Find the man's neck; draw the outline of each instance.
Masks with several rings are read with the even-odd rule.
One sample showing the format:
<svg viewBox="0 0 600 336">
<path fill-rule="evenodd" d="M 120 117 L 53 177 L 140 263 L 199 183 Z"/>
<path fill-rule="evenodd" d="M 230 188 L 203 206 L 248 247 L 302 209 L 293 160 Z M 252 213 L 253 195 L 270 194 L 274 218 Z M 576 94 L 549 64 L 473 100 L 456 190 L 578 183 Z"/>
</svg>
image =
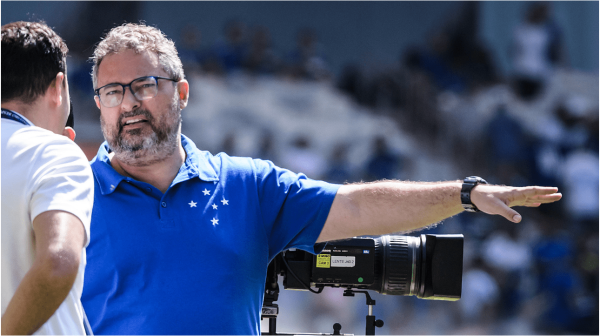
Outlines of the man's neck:
<svg viewBox="0 0 600 336">
<path fill-rule="evenodd" d="M 43 101 L 39 100 L 39 99 L 30 104 L 27 104 L 20 101 L 15 100 L 3 103 L 1 105 L 2 108 L 16 112 L 23 116 L 32 123 L 36 126 L 49 130 L 57 134 L 57 129 L 52 123 L 52 116 L 50 112 L 44 107 Z M 40 113 L 39 111 L 44 111 L 44 113 Z"/>
<path fill-rule="evenodd" d="M 159 161 L 152 162 L 146 165 L 129 165 L 120 160 L 112 153 L 109 154 L 110 161 L 113 168 L 122 175 L 133 178 L 136 180 L 148 183 L 165 193 L 178 173 L 181 166 L 186 158 L 186 153 L 180 142 L 177 150 L 172 154 Z"/>
</svg>

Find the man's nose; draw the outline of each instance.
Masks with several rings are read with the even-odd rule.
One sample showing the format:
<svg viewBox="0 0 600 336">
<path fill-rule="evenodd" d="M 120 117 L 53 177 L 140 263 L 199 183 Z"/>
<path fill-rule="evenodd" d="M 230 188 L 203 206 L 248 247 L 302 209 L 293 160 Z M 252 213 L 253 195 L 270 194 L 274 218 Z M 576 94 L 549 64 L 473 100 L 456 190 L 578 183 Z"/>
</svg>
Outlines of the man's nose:
<svg viewBox="0 0 600 336">
<path fill-rule="evenodd" d="M 121 109 L 125 111 L 131 111 L 135 109 L 140 107 L 141 102 L 136 98 L 130 86 L 125 89 L 122 103 L 121 104 Z"/>
</svg>

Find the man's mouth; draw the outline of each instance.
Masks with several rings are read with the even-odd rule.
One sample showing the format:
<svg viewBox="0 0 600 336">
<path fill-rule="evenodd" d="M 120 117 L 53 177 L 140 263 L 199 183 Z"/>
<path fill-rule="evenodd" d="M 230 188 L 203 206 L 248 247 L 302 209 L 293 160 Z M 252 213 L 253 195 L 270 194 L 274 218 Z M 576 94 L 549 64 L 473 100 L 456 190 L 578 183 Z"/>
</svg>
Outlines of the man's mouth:
<svg viewBox="0 0 600 336">
<path fill-rule="evenodd" d="M 136 119 L 131 119 L 124 122 L 123 125 L 124 126 L 126 126 L 141 123 L 147 122 L 147 120 L 142 118 L 134 118 Z"/>
<path fill-rule="evenodd" d="M 147 123 L 151 128 L 153 117 L 146 111 L 131 111 L 122 115 L 118 122 L 118 134 L 121 134 L 121 132 L 126 131 L 130 134 L 139 134 L 143 127 Z"/>
</svg>

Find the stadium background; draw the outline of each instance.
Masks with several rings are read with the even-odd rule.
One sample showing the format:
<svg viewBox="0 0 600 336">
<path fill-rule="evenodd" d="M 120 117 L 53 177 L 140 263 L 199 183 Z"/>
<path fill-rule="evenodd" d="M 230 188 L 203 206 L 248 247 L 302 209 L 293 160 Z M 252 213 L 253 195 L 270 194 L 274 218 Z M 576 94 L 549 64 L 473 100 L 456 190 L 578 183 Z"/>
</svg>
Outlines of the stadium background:
<svg viewBox="0 0 600 336">
<path fill-rule="evenodd" d="M 558 185 L 565 196 L 558 204 L 523 210 L 524 220 L 519 226 L 495 217 L 464 213 L 427 232 L 465 234 L 465 260 L 462 301 L 436 302 L 407 297 L 376 295 L 375 315 L 386 322 L 378 334 L 598 334 L 598 15 L 598 2 L 100 2 L 1 2 L 1 24 L 19 20 L 44 20 L 65 39 L 70 49 L 68 73 L 75 110 L 77 142 L 91 159 L 102 140 L 90 77 L 91 64 L 87 61 L 100 37 L 117 23 L 144 21 L 163 30 L 177 44 L 191 88 L 191 102 L 183 113 L 183 131 L 205 150 L 270 159 L 279 165 L 317 178 L 339 183 L 386 178 L 418 180 L 444 180 L 479 174 L 492 183 Z M 334 321 L 342 324 L 342 333 L 364 333 L 365 299 L 342 297 L 340 290 L 326 289 L 321 295 L 281 290 L 278 332 L 331 332 Z"/>
</svg>

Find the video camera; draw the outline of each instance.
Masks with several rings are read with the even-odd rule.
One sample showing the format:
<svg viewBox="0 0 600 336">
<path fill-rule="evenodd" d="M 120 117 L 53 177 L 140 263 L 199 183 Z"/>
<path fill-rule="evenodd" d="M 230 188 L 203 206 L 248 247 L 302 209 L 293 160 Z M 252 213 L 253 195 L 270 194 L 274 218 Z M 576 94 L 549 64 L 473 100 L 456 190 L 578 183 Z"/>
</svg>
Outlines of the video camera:
<svg viewBox="0 0 600 336">
<path fill-rule="evenodd" d="M 411 236 L 387 235 L 376 237 L 362 237 L 328 242 L 320 253 L 315 255 L 299 250 L 288 250 L 278 254 L 268 266 L 263 307 L 261 317 L 269 319 L 269 334 L 276 334 L 276 318 L 279 312 L 278 305 L 274 303 L 278 298 L 279 292 L 278 277 L 283 276 L 284 289 L 305 290 L 320 294 L 325 287 L 345 288 L 344 296 L 352 296 L 356 293 L 366 294 L 369 311 L 367 318 L 366 335 L 374 335 L 375 327 L 383 327 L 383 321 L 376 319 L 371 310 L 376 301 L 371 299 L 368 290 L 388 295 L 406 295 L 426 299 L 455 301 L 461 298 L 464 235 L 445 235 L 423 234 L 418 237 Z M 340 325 L 335 323 L 333 335 L 339 335 Z"/>
</svg>

